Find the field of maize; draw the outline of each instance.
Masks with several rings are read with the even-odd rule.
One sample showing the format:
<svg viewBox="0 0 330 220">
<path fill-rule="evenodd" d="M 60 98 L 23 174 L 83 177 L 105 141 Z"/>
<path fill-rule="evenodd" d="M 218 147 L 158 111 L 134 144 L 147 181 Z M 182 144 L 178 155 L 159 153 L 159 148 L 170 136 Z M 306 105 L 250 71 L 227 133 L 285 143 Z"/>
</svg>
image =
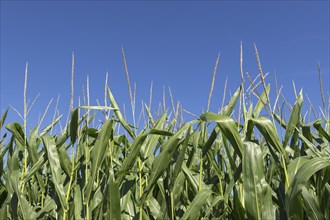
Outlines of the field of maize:
<svg viewBox="0 0 330 220">
<path fill-rule="evenodd" d="M 242 75 L 242 83 L 219 112 L 212 113 L 208 111 L 191 121 L 180 121 L 180 108 L 173 106 L 163 110 L 158 115 L 153 113 L 146 104 L 143 108 L 146 118 L 143 128 L 137 129 L 135 123 L 129 123 L 116 101 L 110 87 L 106 86 L 107 101 L 111 104 L 99 106 L 81 105 L 76 108 L 71 107 L 69 119 L 61 132 L 51 133 L 52 129 L 60 123 L 61 117 L 57 117 L 45 128 L 36 127 L 28 131 L 26 127 L 26 111 L 24 111 L 24 123 L 4 123 L 8 110 L 3 113 L 0 124 L 3 136 L 0 141 L 0 219 L 166 219 L 330 219 L 330 122 L 328 114 L 330 109 L 326 105 L 322 90 L 323 109 L 321 118 L 315 114 L 315 120 L 308 121 L 302 112 L 303 92 L 297 94 L 295 103 L 287 104 L 279 89 L 274 88 L 277 100 L 270 102 L 270 85 L 266 83 L 256 49 L 257 59 L 259 63 L 259 76 L 248 84 Z M 104 113 L 104 120 L 93 128 L 92 123 L 96 116 L 93 112 Z M 285 118 L 280 105 L 282 99 L 289 113 Z M 134 103 L 128 79 L 129 90 L 133 109 Z M 214 81 L 212 79 L 211 98 Z M 310 104 L 311 113 L 315 109 Z M 251 94 L 255 95 L 254 103 Z"/>
</svg>

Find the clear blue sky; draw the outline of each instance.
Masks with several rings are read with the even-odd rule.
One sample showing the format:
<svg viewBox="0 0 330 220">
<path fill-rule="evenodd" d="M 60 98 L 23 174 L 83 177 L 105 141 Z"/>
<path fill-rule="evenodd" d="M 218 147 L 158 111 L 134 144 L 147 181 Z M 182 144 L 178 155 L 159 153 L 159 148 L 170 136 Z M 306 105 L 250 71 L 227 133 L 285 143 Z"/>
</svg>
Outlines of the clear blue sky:
<svg viewBox="0 0 330 220">
<path fill-rule="evenodd" d="M 221 54 L 210 111 L 217 111 L 222 101 L 224 80 L 228 77 L 228 90 L 234 91 L 240 85 L 239 60 L 239 47 L 242 40 L 244 53 L 244 72 L 248 72 L 253 76 L 259 74 L 253 48 L 253 42 L 257 44 L 264 72 L 269 72 L 268 81 L 273 82 L 274 72 L 276 72 L 279 84 L 283 86 L 283 92 L 292 103 L 294 97 L 291 80 L 295 81 L 297 90 L 303 88 L 304 96 L 308 94 L 315 106 L 321 105 L 317 69 L 317 63 L 320 61 L 325 91 L 329 93 L 329 1 L 167 1 L 44 1 L 1 1 L 1 88 L 0 92 L 1 112 L 10 104 L 23 113 L 23 85 L 25 64 L 29 61 L 28 98 L 32 101 L 39 92 L 40 96 L 30 115 L 29 124 L 34 127 L 39 114 L 43 112 L 51 98 L 55 99 L 50 110 L 49 117 L 53 114 L 56 98 L 61 94 L 59 109 L 66 116 L 69 105 L 70 93 L 71 53 L 75 52 L 75 107 L 86 80 L 86 75 L 90 76 L 91 105 L 96 105 L 96 99 L 103 100 L 105 73 L 109 71 L 109 84 L 119 104 L 129 106 L 129 97 L 121 53 L 121 45 L 125 48 L 131 82 L 137 82 L 137 110 L 143 98 L 148 103 L 150 82 L 154 81 L 154 109 L 161 100 L 163 84 L 166 88 L 171 87 L 175 102 L 181 100 L 184 108 L 197 114 L 206 109 L 211 79 L 217 54 Z M 7 122 L 19 119 L 11 109 Z M 273 94 L 276 86 L 272 82 Z M 309 106 L 306 97 L 304 105 Z"/>
</svg>

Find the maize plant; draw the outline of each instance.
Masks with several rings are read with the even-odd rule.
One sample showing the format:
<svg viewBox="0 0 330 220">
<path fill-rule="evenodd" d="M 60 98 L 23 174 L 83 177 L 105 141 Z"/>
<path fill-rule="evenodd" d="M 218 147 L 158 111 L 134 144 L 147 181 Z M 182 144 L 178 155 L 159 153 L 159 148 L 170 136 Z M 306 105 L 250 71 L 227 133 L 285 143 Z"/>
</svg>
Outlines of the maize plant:
<svg viewBox="0 0 330 220">
<path fill-rule="evenodd" d="M 109 87 L 107 87 L 107 97 L 112 106 L 79 106 L 71 111 L 70 119 L 62 131 L 55 134 L 50 132 L 62 118 L 56 118 L 43 129 L 38 126 L 26 132 L 26 124 L 13 123 L 5 124 L 7 111 L 2 115 L 0 126 L 3 136 L 0 143 L 0 219 L 188 219 L 330 219 L 330 118 L 319 118 L 307 123 L 302 115 L 303 95 L 301 91 L 289 112 L 287 119 L 278 111 L 274 111 L 269 100 L 270 86 L 265 85 L 255 104 L 247 100 L 248 93 L 242 84 L 232 95 L 228 103 L 218 112 L 207 112 L 188 122 L 178 123 L 179 114 L 171 114 L 165 109 L 157 116 L 146 106 L 144 110 L 147 116 L 146 124 L 139 130 L 125 119 Z M 95 115 L 88 115 L 93 110 L 107 113 L 105 119 L 96 126 L 91 126 Z M 238 118 L 234 110 L 240 108 Z"/>
</svg>

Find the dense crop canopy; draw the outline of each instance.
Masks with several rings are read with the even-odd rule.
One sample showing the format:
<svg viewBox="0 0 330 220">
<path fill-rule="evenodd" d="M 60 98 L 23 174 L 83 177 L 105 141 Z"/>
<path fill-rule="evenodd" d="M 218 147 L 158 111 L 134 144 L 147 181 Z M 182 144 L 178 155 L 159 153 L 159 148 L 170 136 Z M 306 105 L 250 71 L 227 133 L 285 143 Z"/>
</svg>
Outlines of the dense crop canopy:
<svg viewBox="0 0 330 220">
<path fill-rule="evenodd" d="M 227 219 L 329 219 L 330 213 L 330 120 L 325 118 L 306 124 L 301 114 L 303 99 L 302 92 L 298 96 L 287 121 L 278 113 L 271 111 L 269 100 L 270 85 L 267 85 L 261 94 L 255 107 L 242 101 L 247 94 L 242 86 L 237 89 L 226 106 L 217 113 L 207 112 L 195 120 L 182 124 L 178 124 L 178 116 L 174 111 L 172 117 L 165 111 L 155 117 L 147 106 L 143 111 L 147 111 L 148 120 L 142 129 L 137 133 L 138 129 L 126 121 L 111 91 L 107 89 L 112 108 L 105 106 L 85 106 L 72 110 L 71 117 L 62 133 L 54 134 L 50 132 L 61 118 L 54 119 L 44 130 L 39 131 L 39 126 L 27 133 L 25 124 L 14 123 L 3 126 L 7 114 L 6 110 L 0 120 L 0 129 L 7 130 L 0 143 L 0 219 Z M 88 114 L 91 109 L 107 113 L 105 119 L 98 128 L 92 127 L 92 119 Z M 239 104 L 239 120 L 234 119 L 234 111 Z M 283 137 L 277 130 L 284 129 Z M 269 114 L 259 116 L 263 111 Z"/>
</svg>

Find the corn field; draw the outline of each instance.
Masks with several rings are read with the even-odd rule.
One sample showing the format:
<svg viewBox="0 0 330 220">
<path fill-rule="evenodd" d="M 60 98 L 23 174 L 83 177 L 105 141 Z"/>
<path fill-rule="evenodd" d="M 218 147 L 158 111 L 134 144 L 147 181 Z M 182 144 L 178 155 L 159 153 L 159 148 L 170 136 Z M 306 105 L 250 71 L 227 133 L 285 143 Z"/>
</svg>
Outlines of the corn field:
<svg viewBox="0 0 330 220">
<path fill-rule="evenodd" d="M 249 92 L 242 83 L 219 112 L 207 112 L 190 121 L 179 123 L 180 111 L 165 109 L 158 115 L 153 114 L 146 104 L 143 108 L 147 119 L 142 129 L 138 129 L 126 120 L 109 87 L 106 87 L 107 98 L 110 102 L 110 106 L 95 106 L 85 105 L 72 108 L 69 120 L 60 132 L 53 134 L 52 130 L 61 120 L 60 115 L 44 128 L 37 127 L 26 132 L 26 121 L 22 124 L 16 123 L 4 124 L 8 110 L 3 113 L 0 124 L 3 135 L 0 144 L 0 219 L 180 219 L 330 219 L 330 122 L 324 107 L 325 117 L 320 117 L 308 123 L 302 113 L 303 93 L 298 94 L 292 106 L 288 105 L 289 115 L 286 119 L 277 108 L 280 98 L 279 91 L 275 102 L 270 102 L 270 85 L 265 84 L 265 75 L 260 71 L 259 86 L 251 81 L 250 88 L 257 96 L 255 104 L 248 99 Z M 89 115 L 92 111 L 104 113 L 104 119 L 98 126 L 92 127 L 95 114 Z"/>
</svg>

